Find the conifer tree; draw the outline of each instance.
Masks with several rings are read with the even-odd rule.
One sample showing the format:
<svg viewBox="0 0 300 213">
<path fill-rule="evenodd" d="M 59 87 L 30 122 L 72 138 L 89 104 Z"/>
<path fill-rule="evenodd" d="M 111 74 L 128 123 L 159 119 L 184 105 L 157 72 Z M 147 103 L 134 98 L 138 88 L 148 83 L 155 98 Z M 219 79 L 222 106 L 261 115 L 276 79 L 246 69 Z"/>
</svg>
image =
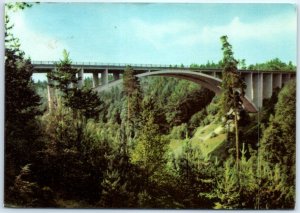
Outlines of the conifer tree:
<svg viewBox="0 0 300 213">
<path fill-rule="evenodd" d="M 59 63 L 56 64 L 56 69 L 51 72 L 47 73 L 48 78 L 49 78 L 54 81 L 54 85 L 49 85 L 58 89 L 62 92 L 65 99 L 67 99 L 71 96 L 73 91 L 75 91 L 75 89 L 74 85 L 77 84 L 78 80 L 75 74 L 79 71 L 76 69 L 72 68 L 72 62 L 70 58 L 69 57 L 69 53 L 65 50 L 63 50 L 63 59 L 61 59 Z"/>
<path fill-rule="evenodd" d="M 216 188 L 214 190 L 215 195 L 218 199 L 220 201 L 215 203 L 215 209 L 234 209 L 239 207 L 240 197 L 238 173 L 237 167 L 232 165 L 234 161 L 232 157 L 231 157 L 224 162 L 224 172 L 219 180 L 218 180 Z"/>
<path fill-rule="evenodd" d="M 30 60 L 25 58 L 25 54 L 20 48 L 21 45 L 18 38 L 17 38 L 10 32 L 13 26 L 10 22 L 8 14 L 6 12 L 5 17 L 5 121 L 6 125 L 15 124 L 19 125 L 24 126 L 37 115 L 40 115 L 41 113 L 38 108 L 40 104 L 40 98 L 34 90 L 32 78 L 33 71 L 33 67 Z M 14 10 L 23 9 L 27 7 L 31 7 L 33 5 L 26 3 L 16 3 L 14 4 L 10 3 L 6 5 L 6 9 L 10 10 Z M 9 131 L 9 127 L 7 130 Z"/>
<path fill-rule="evenodd" d="M 127 99 L 127 120 L 129 128 L 129 133 L 133 139 L 134 135 L 135 137 L 136 131 L 139 127 L 139 122 L 141 110 L 141 106 L 142 96 L 140 85 L 138 79 L 135 75 L 135 71 L 133 70 L 131 66 L 127 66 L 124 73 L 123 82 L 123 89 L 126 95 Z"/>
<path fill-rule="evenodd" d="M 268 185 L 261 181 L 260 205 L 264 208 L 294 208 L 295 202 L 296 154 L 296 136 L 295 132 L 296 126 L 296 82 L 293 80 L 284 86 L 278 95 L 278 101 L 275 107 L 275 115 L 270 117 L 270 123 L 264 132 L 261 142 L 260 154 L 259 156 L 260 164 L 270 173 L 266 177 L 267 182 L 276 187 L 274 190 L 270 190 Z M 275 198 L 273 197 L 278 197 L 276 202 L 272 202 Z M 261 168 L 260 172 L 264 172 Z"/>
<path fill-rule="evenodd" d="M 80 89 L 76 88 L 73 92 L 73 93 L 69 98 L 66 104 L 69 107 L 76 111 L 80 112 L 80 114 L 84 116 L 86 119 L 93 118 L 97 119 L 102 108 L 103 107 L 101 107 L 103 103 L 100 99 L 97 93 L 95 92 L 91 89 L 84 88 Z"/>
<path fill-rule="evenodd" d="M 138 165 L 145 171 L 145 175 L 146 185 L 148 185 L 149 179 L 152 174 L 159 168 L 160 168 L 163 162 L 165 161 L 164 154 L 166 150 L 166 142 L 159 134 L 159 126 L 155 122 L 155 116 L 153 111 L 154 103 L 153 99 L 151 98 L 148 100 L 143 100 L 142 107 L 143 108 L 142 115 L 142 128 L 139 133 L 137 140 L 137 144 L 131 154 L 131 159 L 133 163 Z"/>
<path fill-rule="evenodd" d="M 30 60 L 26 58 L 25 54 L 21 49 L 21 45 L 19 41 L 12 33 L 13 24 L 10 23 L 9 16 L 9 11 L 15 11 L 24 9 L 32 5 L 28 3 L 9 3 L 5 5 L 5 64 L 5 146 L 5 202 L 15 202 L 14 198 L 10 196 L 10 189 L 16 176 L 24 165 L 29 163 L 33 158 L 36 152 L 43 147 L 43 143 L 38 140 L 41 133 L 40 126 L 35 118 L 43 113 L 39 110 L 40 98 L 34 90 L 32 78 L 33 71 L 33 67 Z"/>
<path fill-rule="evenodd" d="M 123 208 L 127 206 L 128 195 L 127 190 L 127 183 L 122 181 L 121 175 L 118 169 L 118 166 L 114 165 L 114 157 L 112 154 L 111 156 L 107 156 L 108 160 L 108 167 L 104 175 L 103 181 L 101 183 L 102 190 L 100 202 L 99 200 L 99 206 L 107 208 L 112 208 L 123 207 Z"/>
<path fill-rule="evenodd" d="M 225 117 L 226 122 L 232 118 L 229 117 L 233 116 L 234 120 L 235 132 L 236 163 L 238 167 L 239 155 L 239 130 L 238 126 L 239 114 L 242 109 L 242 102 L 241 98 L 245 95 L 245 91 L 246 85 L 243 81 L 239 73 L 238 74 L 237 66 L 238 62 L 233 56 L 232 46 L 229 44 L 227 36 L 222 36 L 221 38 L 223 54 L 223 66 L 222 89 L 222 93 L 220 101 L 221 109 L 220 113 L 222 117 Z"/>
<path fill-rule="evenodd" d="M 101 105 L 102 103 L 96 92 L 91 89 L 85 88 L 81 88 L 83 89 L 77 87 L 78 81 L 79 80 L 76 75 L 79 70 L 72 68 L 72 62 L 69 56 L 69 54 L 65 49 L 63 52 L 63 58 L 60 62 L 56 64 L 56 67 L 54 71 L 48 73 L 48 77 L 54 82 L 49 86 L 59 89 L 62 93 L 64 100 L 65 106 L 69 107 L 74 110 L 75 117 L 79 117 L 83 120 L 82 115 L 86 118 L 98 118 L 99 113 L 101 109 Z"/>
</svg>

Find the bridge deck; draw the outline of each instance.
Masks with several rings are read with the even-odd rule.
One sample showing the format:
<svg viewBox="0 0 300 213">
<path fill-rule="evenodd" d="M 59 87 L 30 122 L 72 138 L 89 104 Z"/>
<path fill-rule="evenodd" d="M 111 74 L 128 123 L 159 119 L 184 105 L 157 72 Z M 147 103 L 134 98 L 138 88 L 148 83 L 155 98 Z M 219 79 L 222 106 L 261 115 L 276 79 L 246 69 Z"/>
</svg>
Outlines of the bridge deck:
<svg viewBox="0 0 300 213">
<path fill-rule="evenodd" d="M 132 66 L 134 70 L 143 72 L 147 71 L 170 70 L 180 70 L 200 72 L 209 72 L 207 73 L 216 72 L 222 72 L 221 68 L 206 69 L 204 68 L 192 68 L 188 66 L 176 66 L 172 65 L 154 64 L 137 64 L 115 63 L 108 63 L 86 62 L 73 62 L 72 65 L 75 68 L 84 70 L 84 73 L 93 73 L 107 69 L 111 72 L 120 72 L 124 71 L 127 66 Z M 45 73 L 49 72 L 55 68 L 55 64 L 60 62 L 58 61 L 32 61 L 32 65 L 34 66 L 34 73 Z M 297 71 L 292 71 L 270 70 L 246 70 L 242 69 L 238 72 L 249 73 L 283 73 L 281 72 L 292 74 Z"/>
</svg>

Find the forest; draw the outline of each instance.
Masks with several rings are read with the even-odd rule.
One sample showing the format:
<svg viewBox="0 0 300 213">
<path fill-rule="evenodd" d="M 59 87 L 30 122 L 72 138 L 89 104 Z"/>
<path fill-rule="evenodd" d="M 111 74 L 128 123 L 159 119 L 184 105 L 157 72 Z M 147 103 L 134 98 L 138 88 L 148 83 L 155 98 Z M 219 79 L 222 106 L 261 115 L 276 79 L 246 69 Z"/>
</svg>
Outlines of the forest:
<svg viewBox="0 0 300 213">
<path fill-rule="evenodd" d="M 150 77 L 138 79 L 133 68 L 128 65 L 123 76 L 123 85 L 101 93 L 96 93 L 91 86 L 91 79 L 86 79 L 83 88 L 72 86 L 78 83 L 77 70 L 72 67 L 71 53 L 64 51 L 54 71 L 48 74 L 52 84 L 45 82 L 34 82 L 32 78 L 33 66 L 30 59 L 26 58 L 19 42 L 10 31 L 12 27 L 6 15 L 5 50 L 5 183 L 5 207 L 100 208 L 211 209 L 293 209 L 295 205 L 296 145 L 296 81 L 291 80 L 281 88 L 277 88 L 270 99 L 264 99 L 262 108 L 256 113 L 248 113 L 243 108 L 241 100 L 246 86 L 237 71 L 238 69 L 296 71 L 296 67 L 291 62 L 287 64 L 276 58 L 266 62 L 247 66 L 244 60 L 236 60 L 227 36 L 221 36 L 220 50 L 223 54 L 222 60 L 216 63 L 192 64 L 190 68 L 222 68 L 223 72 L 222 95 L 217 96 L 209 90 L 189 81 L 166 77 Z M 49 104 L 47 99 L 48 87 L 55 91 L 54 102 Z M 11 6 L 21 10 L 28 7 L 25 2 Z"/>
</svg>

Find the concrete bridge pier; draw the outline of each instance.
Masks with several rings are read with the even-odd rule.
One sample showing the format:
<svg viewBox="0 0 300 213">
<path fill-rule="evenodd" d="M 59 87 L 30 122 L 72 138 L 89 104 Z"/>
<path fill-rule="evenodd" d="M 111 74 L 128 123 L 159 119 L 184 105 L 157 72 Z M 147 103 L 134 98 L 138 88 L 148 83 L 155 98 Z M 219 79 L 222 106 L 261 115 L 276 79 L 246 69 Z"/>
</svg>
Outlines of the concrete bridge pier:
<svg viewBox="0 0 300 213">
<path fill-rule="evenodd" d="M 106 68 L 105 70 L 101 72 L 101 85 L 105 85 L 108 84 L 108 69 Z"/>
<path fill-rule="evenodd" d="M 100 74 L 98 72 L 94 72 L 93 75 L 93 87 L 97 87 L 99 84 L 99 78 L 98 74 Z"/>
<path fill-rule="evenodd" d="M 263 79 L 263 99 L 268 98 L 270 98 L 272 96 L 273 88 L 273 74 L 271 73 L 263 73 L 265 74 L 261 74 Z"/>
<path fill-rule="evenodd" d="M 281 88 L 282 86 L 282 74 L 275 74 L 274 72 L 273 77 L 273 89 L 277 88 Z"/>
<path fill-rule="evenodd" d="M 263 74 L 261 73 L 253 73 L 252 79 L 253 89 L 253 101 L 257 108 L 261 108 L 262 107 L 263 95 Z"/>
<path fill-rule="evenodd" d="M 290 74 L 282 74 L 282 84 L 286 84 L 289 80 L 290 82 L 291 76 Z"/>
<path fill-rule="evenodd" d="M 249 97 L 249 100 L 253 101 L 253 75 L 252 73 L 244 73 L 243 72 L 242 77 L 244 80 L 247 86 L 246 89 L 245 94 L 248 99 Z"/>
<path fill-rule="evenodd" d="M 84 79 L 83 76 L 84 71 L 83 68 L 81 68 L 78 73 L 78 88 L 81 89 L 82 88 Z"/>
<path fill-rule="evenodd" d="M 55 109 L 56 103 L 55 89 L 53 83 L 53 81 L 48 77 L 47 76 L 48 85 L 47 85 L 48 101 L 48 108 L 49 112 L 51 112 Z"/>
</svg>

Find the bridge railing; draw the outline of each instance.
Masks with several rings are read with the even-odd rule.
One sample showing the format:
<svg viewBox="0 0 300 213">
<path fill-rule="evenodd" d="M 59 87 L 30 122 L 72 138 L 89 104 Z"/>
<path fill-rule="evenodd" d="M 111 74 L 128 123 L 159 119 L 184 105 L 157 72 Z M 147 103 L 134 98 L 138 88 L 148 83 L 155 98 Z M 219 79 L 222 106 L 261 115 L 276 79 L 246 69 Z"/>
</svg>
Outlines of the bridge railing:
<svg viewBox="0 0 300 213">
<path fill-rule="evenodd" d="M 178 65 L 157 64 L 143 64 L 125 63 L 108 63 L 90 62 L 72 62 L 72 65 L 77 65 L 90 66 L 88 65 L 95 66 L 112 66 L 127 67 L 125 66 L 140 67 L 165 68 L 190 68 L 190 66 L 182 65 L 178 66 Z M 31 61 L 32 64 L 37 65 L 53 65 L 57 63 L 59 63 L 59 61 Z"/>
</svg>

